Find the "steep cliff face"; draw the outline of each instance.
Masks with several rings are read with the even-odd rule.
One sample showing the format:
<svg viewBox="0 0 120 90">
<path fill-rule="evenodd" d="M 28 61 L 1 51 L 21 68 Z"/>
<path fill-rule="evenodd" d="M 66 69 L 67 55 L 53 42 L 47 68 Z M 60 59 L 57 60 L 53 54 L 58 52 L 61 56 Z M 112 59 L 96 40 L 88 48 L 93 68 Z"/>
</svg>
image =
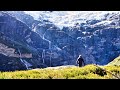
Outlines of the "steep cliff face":
<svg viewBox="0 0 120 90">
<path fill-rule="evenodd" d="M 61 21 L 64 19 L 66 20 L 69 18 L 64 17 L 62 20 L 61 16 L 65 16 L 63 15 L 67 12 L 58 13 L 56 11 L 53 15 L 52 12 L 41 13 L 37 16 L 41 15 L 39 18 L 35 20 L 36 19 L 32 16 L 23 12 L 24 11 L 3 11 L 5 12 L 0 12 L 0 61 L 1 67 L 0 65 L 0 70 L 18 70 L 36 68 L 42 68 L 50 66 L 71 65 L 76 65 L 75 61 L 80 53 L 82 55 L 84 59 L 86 64 L 96 63 L 102 65 L 104 65 L 108 63 L 115 58 L 120 54 L 120 40 L 119 13 L 105 13 L 104 15 L 100 15 L 101 18 L 98 19 L 94 18 L 90 18 L 90 13 L 88 19 L 84 18 L 81 14 L 74 17 L 71 17 L 70 21 Z M 51 19 L 51 18 L 56 18 L 55 14 L 57 14 L 57 18 L 60 19 L 56 21 Z M 71 20 L 71 19 L 75 19 L 76 20 Z M 61 27 L 62 24 L 62 29 Z"/>
<path fill-rule="evenodd" d="M 77 48 L 77 53 L 81 54 L 84 58 L 87 64 L 94 63 L 102 64 L 102 65 L 106 64 L 110 61 L 112 60 L 119 55 L 120 52 L 119 47 L 119 42 L 120 29 L 118 28 L 114 28 L 110 27 L 99 29 L 99 27 L 96 27 L 96 29 L 95 28 L 89 28 L 89 29 L 93 30 L 95 29 L 95 31 L 91 32 L 92 31 L 88 31 L 87 32 L 88 28 L 86 29 L 84 30 L 86 31 L 81 33 L 81 31 L 77 32 L 75 36 L 80 36 L 75 38 L 77 38 L 75 44 Z M 83 34 L 83 36 L 81 35 L 78 34 Z"/>
<path fill-rule="evenodd" d="M 46 28 L 46 24 L 42 26 L 42 29 L 38 29 L 37 27 L 35 32 L 36 32 L 41 35 L 45 36 L 46 39 L 49 40 L 51 44 L 57 46 L 56 50 L 57 49 L 62 50 L 64 51 L 61 51 L 66 53 L 62 56 L 68 56 L 70 57 L 66 57 L 66 61 L 70 63 L 68 64 L 75 64 L 75 60 L 76 60 L 79 54 L 81 54 L 85 60 L 86 64 L 96 63 L 99 64 L 104 65 L 111 61 L 112 60 L 120 54 L 120 49 L 119 44 L 120 36 L 120 16 L 119 12 L 115 12 L 111 13 L 107 12 L 99 12 L 95 13 L 91 12 L 87 14 L 83 12 L 77 15 L 73 16 L 72 15 L 70 21 L 68 16 L 66 19 L 66 16 L 60 14 L 56 14 L 59 16 L 55 16 L 56 12 L 53 14 L 54 17 L 52 17 L 52 14 L 49 13 L 51 12 L 47 12 L 47 17 L 42 17 L 46 19 L 48 17 L 49 17 L 48 20 L 50 20 L 54 23 L 59 27 L 59 24 L 56 23 L 61 23 L 63 26 L 63 28 L 54 28 L 51 26 L 52 28 Z M 56 17 L 62 21 L 58 21 L 56 18 L 55 20 Z M 46 12 L 42 12 L 42 14 L 44 13 Z M 54 19 L 54 20 L 51 19 L 53 18 Z M 51 15 L 50 17 L 49 14 Z M 71 24 L 73 23 L 74 25 Z M 68 18 L 68 22 L 67 20 Z M 84 16 L 85 15 L 87 16 Z M 63 16 L 65 17 L 62 17 Z M 69 26 L 70 25 L 72 26 Z"/>
<path fill-rule="evenodd" d="M 27 69 L 29 66 L 33 68 L 42 67 L 46 67 L 46 65 L 42 65 L 42 58 L 41 60 L 42 53 L 42 49 L 48 49 L 48 42 L 42 39 L 39 35 L 34 32 L 25 24 L 15 18 L 11 16 L 6 13 L 1 12 L 0 15 L 0 34 L 1 32 L 0 38 L 0 42 L 1 48 L 0 52 L 1 56 L 1 65 L 4 64 L 3 68 L 1 68 L 0 69 L 1 70 L 5 70 L 4 68 L 6 68 L 8 64 L 4 63 L 4 61 L 8 63 L 10 63 L 11 67 L 14 67 L 14 69 L 9 68 L 7 69 L 6 70 L 12 70 L 23 69 L 19 66 L 14 64 L 19 61 L 19 63 L 20 61 L 22 66 L 23 64 L 24 69 Z M 11 63 L 8 61 L 10 60 L 14 61 Z M 4 58 L 4 57 L 8 58 L 7 60 L 5 59 Z M 37 50 L 38 49 L 40 50 Z"/>
</svg>

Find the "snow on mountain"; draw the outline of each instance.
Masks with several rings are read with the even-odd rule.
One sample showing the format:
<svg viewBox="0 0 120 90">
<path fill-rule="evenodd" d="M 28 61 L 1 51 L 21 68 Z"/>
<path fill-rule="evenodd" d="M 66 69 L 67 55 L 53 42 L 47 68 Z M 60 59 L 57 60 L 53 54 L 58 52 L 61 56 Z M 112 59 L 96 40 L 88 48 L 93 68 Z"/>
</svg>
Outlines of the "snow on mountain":
<svg viewBox="0 0 120 90">
<path fill-rule="evenodd" d="M 120 12 L 118 11 L 51 11 L 53 12 L 47 11 L 23 11 L 28 14 L 29 14 L 35 18 L 33 19 L 40 20 L 48 20 L 52 22 L 57 26 L 62 29 L 62 27 L 66 26 L 65 27 L 73 26 L 77 23 L 86 23 L 87 20 L 101 20 L 106 19 L 107 21 L 100 22 L 99 24 L 105 23 L 106 24 L 108 23 L 109 25 L 109 21 L 107 19 L 107 15 L 111 16 L 108 14 L 116 14 Z"/>
<path fill-rule="evenodd" d="M 94 25 L 106 25 L 111 23 L 113 21 L 109 21 L 105 20 L 106 21 L 99 22 Z"/>
</svg>

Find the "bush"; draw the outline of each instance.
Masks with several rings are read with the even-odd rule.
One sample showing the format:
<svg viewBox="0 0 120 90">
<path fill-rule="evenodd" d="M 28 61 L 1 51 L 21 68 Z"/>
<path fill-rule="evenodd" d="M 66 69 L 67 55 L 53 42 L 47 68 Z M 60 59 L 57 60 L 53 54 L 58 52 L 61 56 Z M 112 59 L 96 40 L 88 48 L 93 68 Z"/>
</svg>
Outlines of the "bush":
<svg viewBox="0 0 120 90">
<path fill-rule="evenodd" d="M 102 76 L 107 75 L 106 71 L 105 71 L 100 68 L 96 68 L 95 72 L 94 73 L 99 75 Z"/>
</svg>

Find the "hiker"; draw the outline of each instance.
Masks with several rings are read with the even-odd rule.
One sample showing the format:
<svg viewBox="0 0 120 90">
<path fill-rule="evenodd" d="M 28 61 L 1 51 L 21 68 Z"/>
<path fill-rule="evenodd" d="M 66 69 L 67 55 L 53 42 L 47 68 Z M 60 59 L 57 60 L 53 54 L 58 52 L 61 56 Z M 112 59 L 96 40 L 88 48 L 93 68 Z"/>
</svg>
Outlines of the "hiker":
<svg viewBox="0 0 120 90">
<path fill-rule="evenodd" d="M 81 55 L 79 55 L 79 58 L 78 56 L 76 63 L 80 66 L 78 67 L 82 67 L 82 62 L 85 66 L 85 63 Z"/>
</svg>

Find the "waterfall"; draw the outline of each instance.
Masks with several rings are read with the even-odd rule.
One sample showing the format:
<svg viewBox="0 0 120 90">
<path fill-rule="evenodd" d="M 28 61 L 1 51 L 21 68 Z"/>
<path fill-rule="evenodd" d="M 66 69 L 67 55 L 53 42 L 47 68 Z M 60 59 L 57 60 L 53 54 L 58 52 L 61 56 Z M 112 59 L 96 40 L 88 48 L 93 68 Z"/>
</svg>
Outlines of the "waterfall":
<svg viewBox="0 0 120 90">
<path fill-rule="evenodd" d="M 49 43 L 49 49 L 51 49 L 51 41 L 49 40 L 44 37 L 45 36 L 45 32 L 43 35 L 43 40 L 50 42 Z"/>
<path fill-rule="evenodd" d="M 20 56 L 20 60 L 26 67 L 28 71 L 29 67 L 29 66 L 33 66 L 31 64 L 21 58 L 21 53 L 19 49 L 18 50 Z"/>
<path fill-rule="evenodd" d="M 26 66 L 27 70 L 29 69 L 28 66 L 23 59 L 20 59 L 22 63 Z"/>
<path fill-rule="evenodd" d="M 45 63 L 44 59 L 45 57 L 45 49 L 43 49 L 42 55 L 43 63 Z"/>
<path fill-rule="evenodd" d="M 33 66 L 25 60 L 23 60 L 24 63 L 27 69 L 31 69 L 28 67 Z"/>
<path fill-rule="evenodd" d="M 51 55 L 52 51 L 51 50 L 51 41 L 47 39 L 44 37 L 46 33 L 46 31 L 43 35 L 43 40 L 48 41 L 49 45 L 50 55 L 50 67 L 51 65 L 51 57 L 52 59 Z"/>
<path fill-rule="evenodd" d="M 24 65 L 24 63 L 21 57 L 21 53 L 19 49 L 18 50 L 20 56 L 20 60 Z"/>
<path fill-rule="evenodd" d="M 52 51 L 50 49 L 50 67 L 51 65 L 51 60 L 52 56 L 51 55 Z"/>
</svg>

